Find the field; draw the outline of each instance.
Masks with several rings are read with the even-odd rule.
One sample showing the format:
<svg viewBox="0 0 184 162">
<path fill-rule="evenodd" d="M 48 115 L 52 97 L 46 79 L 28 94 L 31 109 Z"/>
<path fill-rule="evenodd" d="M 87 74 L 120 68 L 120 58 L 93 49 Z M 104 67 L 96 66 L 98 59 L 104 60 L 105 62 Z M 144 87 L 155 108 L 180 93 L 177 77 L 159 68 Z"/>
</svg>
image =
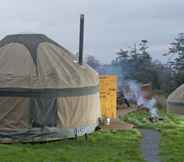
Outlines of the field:
<svg viewBox="0 0 184 162">
<path fill-rule="evenodd" d="M 90 135 L 87 142 L 83 136 L 77 139 L 70 139 L 61 141 L 39 144 L 12 144 L 10 145 L 0 144 L 0 161 L 3 162 L 144 162 L 142 155 L 139 149 L 139 144 L 141 137 L 141 135 L 137 129 L 133 129 L 126 131 L 99 131 L 94 133 Z M 184 117 L 179 117 L 172 114 L 167 114 L 162 111 L 161 115 L 164 120 L 156 123 L 151 123 L 148 119 L 148 113 L 144 111 L 139 111 L 137 112 L 132 112 L 125 116 L 123 120 L 127 121 L 134 124 L 140 128 L 145 128 L 156 129 L 160 131 L 161 135 L 160 152 L 160 156 L 163 162 L 184 162 L 183 151 L 184 153 Z"/>
<path fill-rule="evenodd" d="M 143 128 L 147 128 L 156 129 L 160 131 L 161 135 L 160 152 L 160 156 L 163 161 L 164 162 L 184 162 L 184 117 L 180 117 L 173 114 L 167 114 L 163 112 L 161 112 L 161 115 L 163 119 L 164 120 L 154 124 L 150 122 L 147 118 L 149 113 L 142 111 L 139 112 L 133 112 L 129 114 L 125 117 L 125 120 L 131 122 L 129 123 L 133 123 L 139 127 Z"/>
<path fill-rule="evenodd" d="M 89 138 L 86 142 L 83 136 L 77 140 L 73 139 L 67 140 L 42 144 L 18 144 L 6 145 L 0 144 L 0 161 L 3 162 L 143 162 L 138 148 L 140 136 L 139 132 L 136 130 L 128 130 L 130 131 L 112 132 L 107 131 L 105 132 L 99 131 L 89 136 Z"/>
</svg>

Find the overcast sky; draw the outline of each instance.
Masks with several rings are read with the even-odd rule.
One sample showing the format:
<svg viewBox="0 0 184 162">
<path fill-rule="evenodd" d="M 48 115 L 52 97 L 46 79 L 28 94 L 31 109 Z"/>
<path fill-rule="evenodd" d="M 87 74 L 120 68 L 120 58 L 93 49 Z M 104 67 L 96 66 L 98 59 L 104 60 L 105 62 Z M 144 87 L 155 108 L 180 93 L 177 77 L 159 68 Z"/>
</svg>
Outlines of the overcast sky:
<svg viewBox="0 0 184 162">
<path fill-rule="evenodd" d="M 104 63 L 108 63 L 114 57 L 119 48 L 127 48 L 136 42 L 143 39 L 149 40 L 150 50 L 153 58 L 163 61 L 167 59 L 161 55 L 167 50 L 168 43 L 172 41 L 179 32 L 184 32 L 184 0 L 0 0 L 1 3 L 0 8 L 0 36 L 2 39 L 5 35 L 15 33 L 43 33 L 55 40 L 74 53 L 78 50 L 79 20 L 80 13 L 85 13 L 85 54 L 93 55 L 99 59 Z"/>
</svg>

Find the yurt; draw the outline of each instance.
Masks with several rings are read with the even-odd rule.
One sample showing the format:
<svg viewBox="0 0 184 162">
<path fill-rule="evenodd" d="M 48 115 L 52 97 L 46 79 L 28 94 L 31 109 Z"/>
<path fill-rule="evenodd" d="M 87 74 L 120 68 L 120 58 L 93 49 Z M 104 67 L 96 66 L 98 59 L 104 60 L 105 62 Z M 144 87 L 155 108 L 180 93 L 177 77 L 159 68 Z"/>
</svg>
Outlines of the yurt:
<svg viewBox="0 0 184 162">
<path fill-rule="evenodd" d="M 63 47 L 46 36 L 41 34 L 20 34 L 16 35 L 9 35 L 0 41 L 0 143 L 13 142 L 31 142 L 56 140 L 66 138 L 71 138 L 76 136 L 80 136 L 93 132 L 98 124 L 98 120 L 100 116 L 99 89 L 98 91 L 99 78 L 98 74 L 91 68 L 85 64 L 80 65 L 76 57 Z"/>
<path fill-rule="evenodd" d="M 172 112 L 177 114 L 184 115 L 184 84 L 182 85 L 175 90 L 175 91 L 170 94 L 167 100 L 167 110 L 168 112 Z"/>
</svg>

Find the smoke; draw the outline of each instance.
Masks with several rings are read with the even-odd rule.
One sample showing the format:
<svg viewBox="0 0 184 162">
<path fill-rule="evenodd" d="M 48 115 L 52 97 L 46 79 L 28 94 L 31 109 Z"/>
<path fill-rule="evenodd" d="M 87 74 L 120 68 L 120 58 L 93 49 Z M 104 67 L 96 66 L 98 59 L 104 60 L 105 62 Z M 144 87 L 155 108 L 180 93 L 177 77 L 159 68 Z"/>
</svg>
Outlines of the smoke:
<svg viewBox="0 0 184 162">
<path fill-rule="evenodd" d="M 140 100 L 143 100 L 141 93 L 141 90 L 140 85 L 137 81 L 129 80 L 127 81 L 125 81 L 125 83 L 123 87 L 123 91 L 124 95 L 125 96 L 127 100 L 134 102 L 138 105 L 140 105 L 142 101 Z"/>
<path fill-rule="evenodd" d="M 146 98 L 145 95 L 144 91 L 142 90 L 141 85 L 138 81 L 132 80 L 127 80 L 126 81 L 125 76 L 128 71 L 128 67 L 125 67 L 127 68 L 123 70 L 121 66 L 117 65 L 99 65 L 95 67 L 97 72 L 101 75 L 116 75 L 118 78 L 118 88 L 119 92 L 123 92 L 124 95 L 127 100 L 134 103 L 139 107 L 143 107 L 148 109 L 150 113 L 151 117 L 156 118 L 160 117 L 159 116 L 156 105 L 156 101 L 153 97 L 149 98 Z"/>
<path fill-rule="evenodd" d="M 151 115 L 151 117 L 155 118 L 159 118 L 158 110 L 156 106 L 156 99 L 155 98 L 151 98 L 153 99 L 147 100 L 146 103 L 145 101 L 143 105 L 146 109 L 147 107 Z"/>
<path fill-rule="evenodd" d="M 127 100 L 133 102 L 139 107 L 146 108 L 150 113 L 151 117 L 156 118 L 158 118 L 159 117 L 158 110 L 156 106 L 156 99 L 152 97 L 150 98 L 146 98 L 145 93 L 142 89 L 141 86 L 141 84 L 136 81 L 130 80 L 128 81 L 127 81 L 124 87 L 124 95 Z"/>
</svg>

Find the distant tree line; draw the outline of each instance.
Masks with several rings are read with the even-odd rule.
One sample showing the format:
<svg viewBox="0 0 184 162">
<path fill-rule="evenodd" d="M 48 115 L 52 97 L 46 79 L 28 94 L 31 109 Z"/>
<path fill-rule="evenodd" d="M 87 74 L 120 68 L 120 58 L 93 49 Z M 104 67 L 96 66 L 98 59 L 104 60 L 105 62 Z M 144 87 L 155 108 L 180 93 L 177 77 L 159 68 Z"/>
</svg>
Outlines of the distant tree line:
<svg viewBox="0 0 184 162">
<path fill-rule="evenodd" d="M 146 40 L 142 40 L 129 49 L 120 49 L 116 54 L 116 58 L 112 61 L 111 65 L 120 65 L 124 74 L 124 78 L 130 80 L 136 80 L 142 83 L 151 83 L 154 89 L 155 89 L 159 90 L 165 93 L 169 93 L 183 83 L 184 83 L 184 34 L 180 33 L 174 40 L 173 42 L 169 44 L 169 48 L 167 53 L 166 53 L 162 55 L 168 56 L 170 57 L 170 61 L 169 61 L 165 64 L 164 64 L 159 61 L 154 61 L 150 55 L 149 50 L 148 41 Z M 89 56 L 87 59 L 87 63 L 92 67 L 98 71 L 98 70 L 101 65 L 99 61 L 93 56 Z"/>
</svg>

